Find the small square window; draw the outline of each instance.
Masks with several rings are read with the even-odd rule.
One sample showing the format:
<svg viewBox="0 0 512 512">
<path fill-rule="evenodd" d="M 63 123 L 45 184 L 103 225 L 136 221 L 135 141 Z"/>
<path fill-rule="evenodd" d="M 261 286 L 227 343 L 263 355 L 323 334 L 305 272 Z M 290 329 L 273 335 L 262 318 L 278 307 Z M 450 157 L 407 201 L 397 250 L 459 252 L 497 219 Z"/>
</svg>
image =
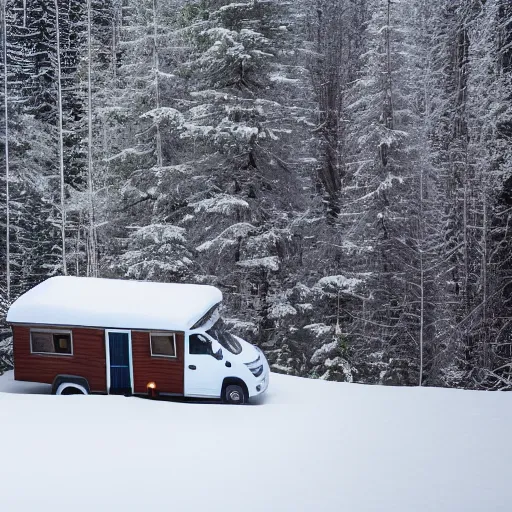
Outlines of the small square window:
<svg viewBox="0 0 512 512">
<path fill-rule="evenodd" d="M 151 334 L 150 338 L 151 350 L 151 355 L 154 356 L 168 357 L 175 358 L 176 356 L 176 351 L 175 334 Z"/>
<path fill-rule="evenodd" d="M 64 354 L 68 355 L 72 355 L 72 350 L 71 333 L 67 332 L 37 331 L 31 331 L 31 349 L 32 353 Z"/>
<path fill-rule="evenodd" d="M 51 332 L 31 332 L 32 352 L 50 353 L 54 352 L 53 339 Z"/>
<path fill-rule="evenodd" d="M 54 334 L 53 336 L 55 351 L 58 353 L 70 353 L 70 336 L 66 334 Z"/>
</svg>

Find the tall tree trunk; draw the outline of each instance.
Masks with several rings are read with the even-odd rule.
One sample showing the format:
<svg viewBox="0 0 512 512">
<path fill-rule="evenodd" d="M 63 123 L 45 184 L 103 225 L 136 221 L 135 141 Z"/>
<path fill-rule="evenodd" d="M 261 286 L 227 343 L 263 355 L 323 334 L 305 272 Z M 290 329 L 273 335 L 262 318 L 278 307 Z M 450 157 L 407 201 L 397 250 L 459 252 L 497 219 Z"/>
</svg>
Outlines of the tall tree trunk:
<svg viewBox="0 0 512 512">
<path fill-rule="evenodd" d="M 386 127 L 391 130 L 394 129 L 394 117 L 393 96 L 392 81 L 391 58 L 391 7 L 392 1 L 388 0 L 387 7 L 387 15 L 386 38 L 386 56 L 387 78 L 387 116 L 385 120 Z"/>
<path fill-rule="evenodd" d="M 420 321 L 419 344 L 420 357 L 419 380 L 419 386 L 422 386 L 423 382 L 423 374 L 424 366 L 423 362 L 424 350 L 424 332 L 425 310 L 425 284 L 424 251 L 424 172 L 423 165 L 420 165 L 420 188 L 419 221 L 419 241 L 418 245 L 419 259 L 420 283 Z"/>
<path fill-rule="evenodd" d="M 487 320 L 488 282 L 488 233 L 489 227 L 487 200 L 487 188 L 486 177 L 485 174 L 482 178 L 482 226 L 481 269 L 482 307 L 482 320 L 480 341 L 484 345 L 482 346 L 483 354 L 483 370 L 490 369 L 490 362 L 488 340 L 488 332 L 489 328 Z"/>
<path fill-rule="evenodd" d="M 112 75 L 114 79 L 114 84 L 117 77 L 118 57 L 118 42 L 120 38 L 119 33 L 122 21 L 122 6 L 120 5 L 118 0 L 114 0 L 112 7 L 113 11 L 112 20 Z"/>
<path fill-rule="evenodd" d="M 153 26 L 154 46 L 153 50 L 154 54 L 155 82 L 156 96 L 156 108 L 160 109 L 160 86 L 159 81 L 160 79 L 159 74 L 160 72 L 159 65 L 158 44 L 157 39 L 158 35 L 157 22 L 157 0 L 153 0 Z M 161 168 L 163 164 L 162 149 L 162 143 L 159 122 L 156 123 L 156 146 L 157 166 Z"/>
<path fill-rule="evenodd" d="M 62 86 L 61 82 L 62 76 L 61 69 L 60 46 L 59 8 L 58 4 L 58 0 L 54 0 L 55 10 L 56 47 L 57 63 L 57 75 L 58 113 L 59 147 L 60 188 L 61 215 L 62 257 L 62 266 L 63 274 L 67 276 L 66 253 L 66 236 L 65 232 L 66 226 L 65 195 L 64 168 L 64 154 L 63 131 L 63 118 L 62 95 Z"/>
<path fill-rule="evenodd" d="M 87 246 L 88 250 L 88 275 L 97 276 L 96 251 L 96 241 L 94 211 L 93 170 L 92 147 L 92 43 L 91 39 L 92 11 L 91 0 L 88 0 L 87 4 L 88 14 L 87 26 L 88 46 L 88 164 L 87 179 L 88 187 L 89 217 L 89 227 L 88 242 Z"/>
<path fill-rule="evenodd" d="M 10 169 L 9 154 L 9 133 L 8 110 L 8 86 L 7 39 L 6 30 L 7 26 L 6 21 L 6 6 L 7 0 L 1 0 L 2 15 L 3 53 L 4 75 L 3 86 L 4 84 L 4 104 L 5 126 L 5 161 L 6 201 L 6 284 L 7 300 L 10 301 L 11 290 L 10 275 L 10 199 L 9 182 L 10 178 L 9 173 Z"/>
</svg>

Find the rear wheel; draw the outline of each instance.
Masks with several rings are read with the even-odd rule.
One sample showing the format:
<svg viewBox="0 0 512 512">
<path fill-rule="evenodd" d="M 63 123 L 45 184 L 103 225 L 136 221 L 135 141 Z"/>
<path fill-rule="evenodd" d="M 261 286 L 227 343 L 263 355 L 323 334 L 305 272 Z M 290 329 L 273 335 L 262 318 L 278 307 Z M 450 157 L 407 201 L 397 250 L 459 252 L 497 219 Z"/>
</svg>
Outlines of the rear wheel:
<svg viewBox="0 0 512 512">
<path fill-rule="evenodd" d="M 233 404 L 245 404 L 247 400 L 246 399 L 245 392 L 241 385 L 232 384 L 225 387 L 223 398 L 224 403 Z"/>
<path fill-rule="evenodd" d="M 62 374 L 56 376 L 53 382 L 52 387 L 52 394 L 57 395 L 64 395 L 77 394 L 88 395 L 90 392 L 90 388 L 88 382 L 84 377 L 73 375 Z"/>
<path fill-rule="evenodd" d="M 57 390 L 56 394 L 59 395 L 85 395 L 88 393 L 87 392 L 82 386 L 76 385 L 65 384 L 61 384 Z"/>
</svg>

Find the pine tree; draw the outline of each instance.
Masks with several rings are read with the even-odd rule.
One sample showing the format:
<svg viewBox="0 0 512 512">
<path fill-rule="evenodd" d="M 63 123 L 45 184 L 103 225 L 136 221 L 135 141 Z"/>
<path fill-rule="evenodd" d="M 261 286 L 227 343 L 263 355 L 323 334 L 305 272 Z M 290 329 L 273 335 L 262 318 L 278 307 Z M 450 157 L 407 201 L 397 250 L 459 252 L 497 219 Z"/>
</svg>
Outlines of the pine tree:
<svg viewBox="0 0 512 512">
<path fill-rule="evenodd" d="M 298 34 L 293 24 L 299 20 L 300 4 L 293 8 L 273 2 L 250 2 L 236 3 L 213 1 L 187 6 L 182 12 L 182 23 L 193 50 L 190 58 L 181 66 L 180 75 L 187 78 L 190 92 L 188 109 L 180 109 L 183 119 L 178 129 L 182 140 L 190 144 L 197 156 L 193 164 L 202 187 L 197 189 L 189 202 L 188 224 L 199 223 L 206 228 L 195 232 L 194 240 L 199 253 L 198 260 L 205 273 L 231 292 L 232 307 L 237 313 L 237 321 L 247 322 L 250 318 L 258 328 L 263 342 L 283 337 L 288 327 L 280 314 L 294 311 L 288 302 L 285 283 L 300 264 L 296 248 L 301 228 L 294 221 L 303 217 L 307 208 L 301 188 L 306 181 L 303 169 L 310 156 L 308 143 L 297 145 L 298 138 L 311 139 L 306 130 L 313 127 L 312 116 L 313 106 L 305 76 L 304 62 L 293 46 Z M 302 108 L 297 106 L 301 99 L 306 101 Z"/>
<path fill-rule="evenodd" d="M 501 308 L 503 288 L 508 282 L 500 271 L 501 261 L 493 249 L 493 241 L 503 240 L 502 230 L 498 227 L 502 213 L 500 207 L 496 208 L 502 199 L 502 186 L 510 177 L 512 170 L 510 145 L 503 140 L 502 123 L 510 119 L 510 76 L 500 62 L 504 45 L 502 37 L 507 33 L 495 29 L 503 20 L 505 28 L 511 21 L 510 12 L 503 18 L 503 2 L 491 1 L 482 6 L 481 10 L 473 15 L 474 20 L 468 32 L 470 42 L 468 90 L 469 133 L 468 158 L 472 171 L 473 181 L 470 185 L 471 203 L 469 210 L 471 226 L 471 242 L 474 248 L 472 259 L 475 305 L 467 321 L 471 334 L 472 362 L 472 381 L 479 386 L 510 386 L 510 381 L 500 376 L 500 371 L 511 372 L 503 357 L 498 354 L 503 342 L 497 341 L 497 334 L 507 337 L 507 328 L 500 317 L 504 311 L 497 313 Z"/>
</svg>

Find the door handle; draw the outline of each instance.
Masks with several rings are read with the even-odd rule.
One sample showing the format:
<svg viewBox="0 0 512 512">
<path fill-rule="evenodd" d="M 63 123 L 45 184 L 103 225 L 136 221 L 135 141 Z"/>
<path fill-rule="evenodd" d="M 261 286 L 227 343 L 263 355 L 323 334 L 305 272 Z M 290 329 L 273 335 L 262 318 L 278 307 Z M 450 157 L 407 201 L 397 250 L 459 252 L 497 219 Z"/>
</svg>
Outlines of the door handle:
<svg viewBox="0 0 512 512">
<path fill-rule="evenodd" d="M 196 370 L 196 366 L 194 365 L 189 365 L 188 368 L 192 370 Z"/>
</svg>

